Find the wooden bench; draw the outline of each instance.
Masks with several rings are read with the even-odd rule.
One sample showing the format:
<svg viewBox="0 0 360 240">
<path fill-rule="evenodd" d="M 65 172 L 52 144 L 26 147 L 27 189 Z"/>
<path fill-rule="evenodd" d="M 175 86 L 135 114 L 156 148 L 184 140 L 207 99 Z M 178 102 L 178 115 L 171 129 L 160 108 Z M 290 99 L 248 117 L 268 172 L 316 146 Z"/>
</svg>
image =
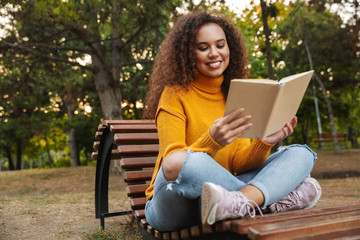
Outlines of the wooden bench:
<svg viewBox="0 0 360 240">
<path fill-rule="evenodd" d="M 302 210 L 275 214 L 267 214 L 263 217 L 257 215 L 254 220 L 248 216 L 242 219 L 227 220 L 218 222 L 211 226 L 207 225 L 200 225 L 174 232 L 161 232 L 156 230 L 147 222 L 144 211 L 146 200 L 144 192 L 149 185 L 158 152 L 158 137 L 156 127 L 153 120 L 110 120 L 100 124 L 95 136 L 93 159 L 97 161 L 95 189 L 95 213 L 103 229 L 105 225 L 105 218 L 127 214 L 133 214 L 137 221 L 141 233 L 144 239 L 273 239 L 329 239 L 346 237 L 355 238 L 360 238 L 360 204 L 330 207 L 332 208 Z M 128 185 L 126 189 L 130 204 L 128 211 L 108 213 L 108 188 L 109 168 L 111 160 L 120 160 L 124 180 Z"/>
<path fill-rule="evenodd" d="M 321 133 L 323 134 L 318 134 L 318 138 L 314 139 L 313 142 L 318 143 L 324 142 L 322 143 L 329 142 L 333 142 L 333 134 L 331 133 Z M 336 135 L 339 142 L 344 142 L 346 149 L 347 147 L 347 141 L 349 141 L 348 137 L 348 133 L 344 132 L 338 132 Z"/>
</svg>

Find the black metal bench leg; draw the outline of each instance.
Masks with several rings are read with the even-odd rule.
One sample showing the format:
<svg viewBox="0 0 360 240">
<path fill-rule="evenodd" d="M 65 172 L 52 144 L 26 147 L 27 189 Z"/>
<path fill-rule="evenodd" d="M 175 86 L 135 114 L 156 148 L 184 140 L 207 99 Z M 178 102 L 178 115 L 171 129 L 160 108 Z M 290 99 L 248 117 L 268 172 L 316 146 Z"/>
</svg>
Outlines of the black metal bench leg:
<svg viewBox="0 0 360 240">
<path fill-rule="evenodd" d="M 101 229 L 104 230 L 105 228 L 105 220 L 103 216 L 101 218 L 100 216 L 100 221 Z"/>
<path fill-rule="evenodd" d="M 109 171 L 114 134 L 110 132 L 109 128 L 106 128 L 103 132 L 101 139 L 98 153 L 98 157 L 96 167 L 95 193 L 95 212 L 96 218 L 100 218 L 101 223 L 101 227 L 104 228 L 104 213 L 108 213 L 108 189 L 109 175 Z"/>
</svg>

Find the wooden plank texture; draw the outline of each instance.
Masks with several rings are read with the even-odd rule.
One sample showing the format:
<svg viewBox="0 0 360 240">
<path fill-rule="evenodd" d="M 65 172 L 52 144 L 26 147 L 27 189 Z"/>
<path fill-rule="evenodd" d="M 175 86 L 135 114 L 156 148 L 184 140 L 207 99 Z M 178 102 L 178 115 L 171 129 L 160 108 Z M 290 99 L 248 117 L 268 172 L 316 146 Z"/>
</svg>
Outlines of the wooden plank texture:
<svg viewBox="0 0 360 240">
<path fill-rule="evenodd" d="M 139 124 L 134 124 L 132 125 L 111 125 L 110 127 L 110 131 L 114 133 L 136 133 L 134 132 L 141 133 L 152 133 L 157 132 L 157 129 L 155 124 L 147 124 L 143 125 Z"/>
<path fill-rule="evenodd" d="M 133 210 L 137 210 L 144 209 L 145 207 L 146 202 L 146 198 L 144 197 L 140 198 L 136 198 L 130 199 L 131 207 Z"/>
<path fill-rule="evenodd" d="M 128 171 L 124 172 L 123 176 L 125 181 L 125 182 L 140 181 L 146 181 L 151 180 L 152 174 L 153 174 L 153 170 L 144 170 L 140 171 Z"/>
<path fill-rule="evenodd" d="M 117 133 L 114 135 L 114 139 L 115 143 L 120 144 L 133 144 L 152 143 L 158 143 L 158 134 L 156 133 Z"/>
<path fill-rule="evenodd" d="M 98 131 L 95 133 L 95 139 L 96 141 L 100 141 L 101 140 L 102 132 Z"/>
<path fill-rule="evenodd" d="M 312 209 L 293 211 L 286 212 L 274 214 L 265 214 L 264 217 L 256 216 L 254 220 L 248 216 L 242 219 L 238 219 L 232 220 L 231 229 L 234 232 L 240 234 L 247 234 L 250 227 L 260 224 L 264 224 L 280 222 L 284 222 L 292 220 L 303 219 L 311 218 L 315 216 L 327 216 L 335 214 L 343 213 L 360 210 L 360 205 L 356 204 L 351 204 L 353 205 L 338 206 L 322 209 Z"/>
<path fill-rule="evenodd" d="M 121 156 L 116 150 L 112 150 L 111 156 L 111 160 L 117 160 L 121 159 Z M 98 152 L 92 152 L 92 160 L 96 161 L 98 157 Z"/>
<path fill-rule="evenodd" d="M 147 167 L 154 167 L 156 162 L 157 157 L 155 155 L 154 157 L 150 157 L 134 158 L 122 158 L 121 161 L 121 168 L 124 169 L 137 169 Z"/>
<path fill-rule="evenodd" d="M 143 209 L 138 209 L 140 210 L 135 210 L 134 213 L 137 219 L 140 220 L 144 218 L 145 218 L 145 210 Z"/>
<path fill-rule="evenodd" d="M 145 196 L 145 191 L 149 186 L 149 184 L 138 184 L 134 185 L 128 185 L 126 188 L 126 192 L 129 197 L 132 197 Z"/>
<path fill-rule="evenodd" d="M 111 125 L 126 125 L 143 124 L 155 124 L 155 120 L 104 120 L 103 123 L 103 125 L 105 125 L 110 128 Z"/>
<path fill-rule="evenodd" d="M 124 156 L 136 156 L 151 155 L 155 156 L 158 154 L 159 148 L 158 144 L 149 144 L 147 145 L 122 145 L 118 146 L 117 150 L 119 153 L 120 154 Z"/>
<path fill-rule="evenodd" d="M 258 240 L 282 239 L 286 239 L 324 233 L 329 233 L 333 231 L 337 231 L 342 230 L 353 227 L 360 227 L 360 211 L 355 211 L 351 212 L 330 215 L 324 216 L 314 216 L 310 218 L 306 218 L 266 224 L 259 224 L 249 228 L 248 238 Z"/>
</svg>

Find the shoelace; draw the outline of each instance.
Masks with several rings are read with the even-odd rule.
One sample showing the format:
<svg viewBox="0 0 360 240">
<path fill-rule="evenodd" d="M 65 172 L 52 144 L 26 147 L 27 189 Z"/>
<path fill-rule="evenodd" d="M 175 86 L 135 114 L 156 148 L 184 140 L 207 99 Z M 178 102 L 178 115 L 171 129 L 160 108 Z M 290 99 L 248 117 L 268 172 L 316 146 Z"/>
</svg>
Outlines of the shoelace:
<svg viewBox="0 0 360 240">
<path fill-rule="evenodd" d="M 256 209 L 257 209 L 262 217 L 263 217 L 263 214 L 261 209 L 256 202 L 253 201 L 246 198 L 241 192 L 237 192 L 236 195 L 237 193 L 238 198 L 234 198 L 231 205 L 229 210 L 232 212 L 236 212 L 244 217 L 247 212 L 251 218 L 255 218 L 256 214 Z"/>
<path fill-rule="evenodd" d="M 296 205 L 298 202 L 300 198 L 300 196 L 295 192 L 290 192 L 286 197 L 277 201 L 276 208 L 277 211 L 281 211 L 285 209 L 287 209 L 293 205 Z"/>
</svg>

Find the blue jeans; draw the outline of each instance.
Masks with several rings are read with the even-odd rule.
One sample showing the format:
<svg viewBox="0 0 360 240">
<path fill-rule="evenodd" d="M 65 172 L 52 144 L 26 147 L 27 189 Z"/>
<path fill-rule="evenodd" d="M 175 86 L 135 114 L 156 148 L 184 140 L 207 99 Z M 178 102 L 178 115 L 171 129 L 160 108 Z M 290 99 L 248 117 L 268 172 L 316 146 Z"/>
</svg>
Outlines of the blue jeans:
<svg viewBox="0 0 360 240">
<path fill-rule="evenodd" d="M 145 209 L 145 214 L 148 221 L 155 229 L 162 231 L 174 231 L 196 225 L 201 224 L 201 212 L 200 199 L 203 182 L 211 182 L 220 185 L 230 191 L 237 191 L 249 184 L 255 186 L 263 193 L 265 201 L 261 208 L 265 209 L 272 203 L 280 199 L 296 188 L 310 173 L 315 162 L 316 154 L 307 145 L 293 145 L 286 147 L 280 147 L 274 154 L 270 155 L 263 165 L 252 171 L 236 176 L 233 175 L 211 158 L 208 154 L 201 152 L 192 152 L 188 150 L 184 163 L 176 181 L 166 181 L 161 167 L 157 175 L 154 186 L 153 198 L 147 201 Z"/>
</svg>

